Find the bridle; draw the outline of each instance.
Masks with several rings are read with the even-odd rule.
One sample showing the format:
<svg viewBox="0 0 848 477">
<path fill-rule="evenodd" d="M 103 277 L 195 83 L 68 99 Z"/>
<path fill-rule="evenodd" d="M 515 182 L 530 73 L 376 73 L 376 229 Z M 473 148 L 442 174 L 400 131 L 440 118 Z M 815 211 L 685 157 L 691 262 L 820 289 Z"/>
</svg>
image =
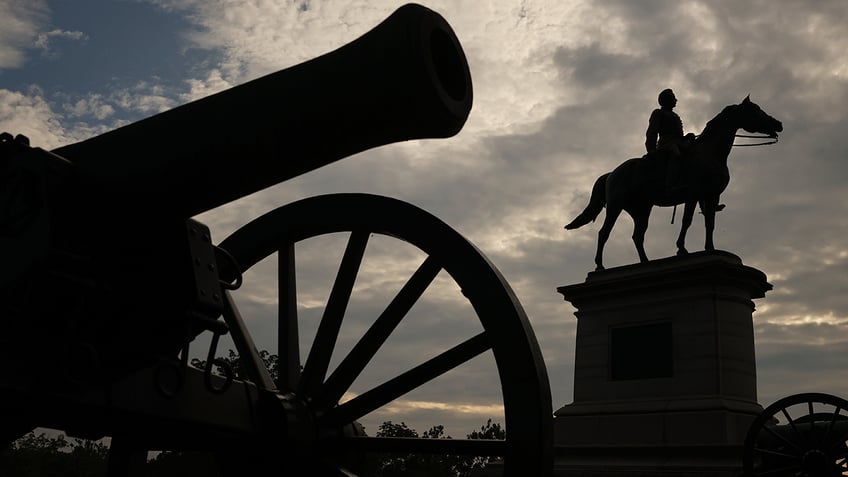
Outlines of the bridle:
<svg viewBox="0 0 848 477">
<path fill-rule="evenodd" d="M 778 135 L 773 135 L 763 134 L 761 135 L 735 134 L 735 138 L 758 139 L 767 139 L 766 141 L 754 143 L 749 143 L 739 144 L 735 143 L 731 146 L 738 147 L 746 147 L 755 146 L 770 145 L 774 144 L 778 142 Z M 674 205 L 671 221 L 671 224 L 674 224 L 675 215 L 676 215 L 677 204 Z"/>
<path fill-rule="evenodd" d="M 736 134 L 735 137 L 738 138 L 763 139 L 767 139 L 767 141 L 760 142 L 754 143 L 739 143 L 741 144 L 734 143 L 733 146 L 736 147 L 744 147 L 755 146 L 770 145 L 774 144 L 778 142 L 778 135 L 752 135 Z"/>
<path fill-rule="evenodd" d="M 735 143 L 731 145 L 734 147 L 746 147 L 755 146 L 770 145 L 778 143 L 778 135 L 773 135 L 765 134 L 759 135 L 735 134 L 734 138 L 759 139 L 766 139 L 766 141 L 754 143 Z M 696 138 L 700 138 L 700 135 L 697 135 Z"/>
</svg>

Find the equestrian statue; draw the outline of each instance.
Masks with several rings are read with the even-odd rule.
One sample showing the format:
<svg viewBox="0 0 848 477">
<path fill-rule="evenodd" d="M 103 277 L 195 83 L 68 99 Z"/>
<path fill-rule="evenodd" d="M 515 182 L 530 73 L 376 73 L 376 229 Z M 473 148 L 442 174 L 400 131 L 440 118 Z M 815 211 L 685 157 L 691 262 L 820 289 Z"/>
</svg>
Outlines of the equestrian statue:
<svg viewBox="0 0 848 477">
<path fill-rule="evenodd" d="M 730 178 L 727 161 L 739 129 L 756 134 L 762 134 L 776 142 L 778 133 L 782 131 L 782 123 L 765 112 L 747 96 L 741 103 L 727 106 L 707 124 L 702 134 L 679 154 L 665 154 L 659 149 L 650 152 L 644 156 L 627 160 L 610 172 L 602 175 L 595 181 L 588 206 L 572 221 L 563 227 L 568 230 L 575 229 L 594 221 L 605 206 L 606 210 L 604 222 L 599 232 L 595 261 L 597 270 L 603 270 L 603 248 L 621 211 L 626 211 L 634 220 L 633 240 L 641 263 L 649 261 L 644 249 L 644 238 L 652 208 L 656 206 L 674 206 L 685 203 L 680 233 L 676 241 L 677 255 L 686 255 L 685 237 L 698 203 L 704 216 L 706 232 L 705 250 L 714 250 L 713 237 L 716 210 L 720 210 L 719 197 L 728 185 Z M 669 180 L 669 168 L 675 171 L 674 180 Z"/>
</svg>

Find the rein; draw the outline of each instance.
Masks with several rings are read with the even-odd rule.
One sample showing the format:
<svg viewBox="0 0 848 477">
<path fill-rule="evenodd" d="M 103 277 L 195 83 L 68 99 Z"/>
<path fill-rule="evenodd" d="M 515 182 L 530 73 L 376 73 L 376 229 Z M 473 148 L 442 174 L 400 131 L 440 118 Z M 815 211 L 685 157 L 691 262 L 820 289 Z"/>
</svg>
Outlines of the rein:
<svg viewBox="0 0 848 477">
<path fill-rule="evenodd" d="M 770 145 L 774 144 L 778 142 L 778 137 L 770 135 L 746 135 L 736 134 L 735 137 L 739 138 L 762 139 L 769 139 L 766 141 L 755 143 L 733 144 L 734 147 L 745 147 L 766 145 Z"/>
<path fill-rule="evenodd" d="M 755 146 L 770 145 L 774 144 L 778 142 L 778 137 L 775 135 L 755 135 L 735 134 L 735 138 L 758 139 L 767 139 L 767 141 L 760 142 L 756 143 L 752 143 L 738 144 L 735 143 L 731 146 L 738 147 L 746 147 Z M 675 205 L 673 209 L 671 220 L 671 224 L 674 224 L 676 213 L 677 205 Z"/>
</svg>

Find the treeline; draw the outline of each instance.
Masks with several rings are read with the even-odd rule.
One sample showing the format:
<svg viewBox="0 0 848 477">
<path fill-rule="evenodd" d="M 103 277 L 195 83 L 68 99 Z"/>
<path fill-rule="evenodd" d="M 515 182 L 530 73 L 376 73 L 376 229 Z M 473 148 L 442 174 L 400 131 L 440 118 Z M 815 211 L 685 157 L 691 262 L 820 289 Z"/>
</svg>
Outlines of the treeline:
<svg viewBox="0 0 848 477">
<path fill-rule="evenodd" d="M 64 435 L 52 436 L 45 433 L 30 432 L 0 452 L 0 477 L 106 477 L 109 451 L 109 446 L 102 442 L 75 438 L 68 438 Z M 491 463 L 490 458 L 448 455 L 400 454 L 373 454 L 364 456 L 358 464 L 362 474 L 377 477 L 423 476 L 434 477 L 470 477 Z M 149 460 L 139 474 L 144 477 L 183 477 L 197 475 L 208 477 L 222 477 L 212 454 L 203 452 L 162 451 Z M 398 424 L 386 420 L 378 428 L 375 437 L 407 437 L 441 439 L 451 439 L 445 434 L 443 425 L 437 425 L 420 434 L 402 422 Z M 481 428 L 467 435 L 468 439 L 505 439 L 505 432 L 501 425 L 488 420 Z"/>
<path fill-rule="evenodd" d="M 493 457 L 475 457 L 452 455 L 430 454 L 408 454 L 404 455 L 390 454 L 374 456 L 375 465 L 371 466 L 364 475 L 372 475 L 380 477 L 403 477 L 416 476 L 439 477 L 466 477 L 474 475 L 492 463 Z M 390 421 L 386 421 L 379 426 L 376 437 L 414 437 L 440 439 L 451 439 L 450 435 L 445 435 L 443 425 L 434 426 L 420 436 L 415 430 L 408 427 L 405 423 L 395 424 Z M 506 435 L 505 431 L 499 423 L 493 423 L 490 418 L 478 431 L 474 431 L 465 437 L 469 439 L 505 439 Z"/>
<path fill-rule="evenodd" d="M 0 477 L 103 477 L 107 472 L 109 446 L 100 441 L 95 441 L 31 432 L 0 451 Z M 377 477 L 423 476 L 432 477 L 470 477 L 492 463 L 491 458 L 447 455 L 401 454 L 367 454 L 362 456 L 356 464 L 362 475 Z M 206 452 L 163 451 L 148 460 L 140 474 L 141 477 L 185 477 L 190 476 L 223 477 L 213 456 Z M 420 434 L 402 422 L 386 421 L 379 425 L 374 437 L 408 437 L 432 439 L 452 439 L 445 433 L 443 425 L 437 425 Z M 499 423 L 494 423 L 490 419 L 483 425 L 465 437 L 469 439 L 505 439 L 506 432 Z M 228 355 L 220 359 L 236 378 L 243 377 L 239 355 L 230 349 Z M 258 353 L 272 377 L 276 379 L 278 372 L 278 356 L 263 350 Z M 191 360 L 191 366 L 203 369 L 207 363 L 196 358 Z M 217 371 L 223 375 L 224 368 L 219 365 Z"/>
</svg>

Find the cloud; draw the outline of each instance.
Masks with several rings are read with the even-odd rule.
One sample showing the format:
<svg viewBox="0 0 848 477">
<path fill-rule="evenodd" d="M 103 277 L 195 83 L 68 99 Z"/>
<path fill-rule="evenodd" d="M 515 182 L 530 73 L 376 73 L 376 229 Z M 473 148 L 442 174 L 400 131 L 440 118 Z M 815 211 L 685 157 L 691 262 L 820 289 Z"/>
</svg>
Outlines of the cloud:
<svg viewBox="0 0 848 477">
<path fill-rule="evenodd" d="M 381 11 L 393 3 L 385 1 L 375 6 L 366 1 L 340 2 L 320 2 L 304 9 L 301 2 L 274 2 L 255 0 L 235 3 L 223 1 L 198 2 L 191 0 L 156 0 L 151 2 L 167 10 L 185 14 L 197 27 L 194 31 L 186 32 L 186 37 L 195 48 L 221 50 L 224 56 L 217 68 L 222 78 L 230 84 L 239 83 L 299 63 L 345 44 L 344 37 L 354 38 L 382 19 Z M 196 79 L 192 87 L 205 89 L 196 83 L 204 79 Z"/>
<path fill-rule="evenodd" d="M 205 79 L 190 79 L 186 80 L 188 87 L 188 92 L 181 94 L 180 99 L 186 102 L 197 100 L 213 94 L 230 88 L 236 85 L 230 80 L 226 79 L 225 75 L 220 69 L 216 68 L 210 71 Z"/>
<path fill-rule="evenodd" d="M 848 345 L 845 331 L 848 321 L 843 317 L 840 321 L 826 322 L 811 321 L 792 324 L 779 324 L 755 321 L 757 368 L 760 402 L 766 405 L 788 395 L 804 392 L 822 392 L 839 396 L 848 396 L 848 385 L 839 378 L 848 365 L 848 356 L 844 351 Z"/>
<path fill-rule="evenodd" d="M 43 92 L 36 88 L 32 88 L 27 94 L 0 88 L 0 130 L 14 134 L 22 134 L 29 137 L 32 145 L 50 149 L 73 141 L 73 135 L 65 129 L 61 117 L 55 113 L 43 96 Z"/>
<path fill-rule="evenodd" d="M 55 56 L 56 54 L 52 48 L 52 44 L 55 39 L 60 39 L 76 41 L 87 40 L 89 37 L 80 31 L 74 31 L 55 29 L 48 32 L 39 33 L 35 42 L 34 46 L 42 51 L 42 54 L 46 56 Z"/>
<path fill-rule="evenodd" d="M 129 122 L 124 118 L 140 113 L 148 115 L 168 110 L 177 104 L 175 100 L 164 93 L 161 87 L 142 82 L 132 88 L 117 90 L 107 94 L 93 93 L 82 95 L 54 94 L 58 98 L 65 99 L 56 106 L 40 88 L 32 86 L 25 92 L 0 89 L 0 130 L 28 136 L 33 146 L 51 149 L 67 144 L 83 140 L 119 127 Z"/>
<path fill-rule="evenodd" d="M 172 91 L 167 90 L 165 87 L 153 81 L 143 80 L 130 87 L 116 90 L 111 93 L 108 99 L 122 109 L 130 112 L 139 113 L 148 116 L 169 110 L 178 105 L 176 94 Z"/>
<path fill-rule="evenodd" d="M 86 98 L 82 98 L 73 103 L 67 103 L 63 105 L 64 110 L 72 117 L 87 116 L 92 116 L 96 119 L 101 121 L 114 114 L 115 110 L 113 106 L 106 103 L 101 94 L 93 94 Z"/>
<path fill-rule="evenodd" d="M 375 26 L 399 6 L 396 2 L 336 1 L 309 4 L 309 9 L 296 2 L 276 3 L 257 0 L 237 3 L 219 1 L 201 2 L 186 0 L 156 0 L 160 7 L 185 14 L 198 28 L 186 35 L 194 47 L 223 51 L 225 57 L 217 67 L 217 75 L 191 80 L 192 88 L 204 91 L 203 82 L 224 80 L 228 84 L 235 84 L 300 63 L 348 43 Z M 522 8 L 505 8 L 501 2 L 490 0 L 460 7 L 451 2 L 431 2 L 428 6 L 444 15 L 457 32 L 470 58 L 478 102 L 497 107 L 486 114 L 473 114 L 465 131 L 501 129 L 519 127 L 539 120 L 552 111 L 558 78 L 547 62 L 547 50 L 553 49 L 545 34 L 570 35 L 570 26 L 580 25 L 580 19 L 570 17 L 578 9 L 550 4 L 529 5 Z M 547 21 L 546 15 L 558 16 L 554 21 Z M 584 6 L 578 14 L 588 15 Z M 537 73 L 528 76 L 528 70 Z"/>
<path fill-rule="evenodd" d="M 36 40 L 38 31 L 48 18 L 48 9 L 45 0 L 6 0 L 0 4 L 0 70 L 4 69 L 19 68 L 25 63 L 25 52 Z"/>
</svg>

